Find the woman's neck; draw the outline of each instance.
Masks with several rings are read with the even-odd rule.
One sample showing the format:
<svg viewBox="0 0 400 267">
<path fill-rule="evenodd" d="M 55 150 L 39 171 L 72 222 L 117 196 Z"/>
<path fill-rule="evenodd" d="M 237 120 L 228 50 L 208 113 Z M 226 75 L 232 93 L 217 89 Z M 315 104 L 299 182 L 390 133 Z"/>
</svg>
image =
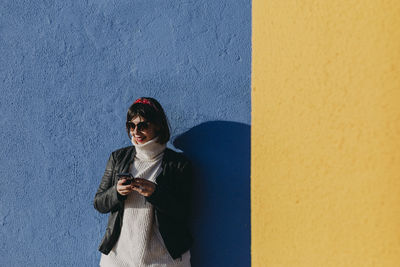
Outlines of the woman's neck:
<svg viewBox="0 0 400 267">
<path fill-rule="evenodd" d="M 166 147 L 166 144 L 161 144 L 157 142 L 158 138 L 159 137 L 157 137 L 150 140 L 143 144 L 137 144 L 132 140 L 134 139 L 131 140 L 136 149 L 136 157 L 141 160 L 152 160 L 156 158 L 162 153 L 163 153 Z"/>
</svg>

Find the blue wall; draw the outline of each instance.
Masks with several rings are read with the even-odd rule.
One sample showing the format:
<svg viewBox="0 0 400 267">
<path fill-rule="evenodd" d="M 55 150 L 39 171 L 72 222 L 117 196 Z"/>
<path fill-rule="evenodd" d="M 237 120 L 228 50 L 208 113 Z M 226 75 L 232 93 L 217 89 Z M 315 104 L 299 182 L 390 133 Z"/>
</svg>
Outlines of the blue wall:
<svg viewBox="0 0 400 267">
<path fill-rule="evenodd" d="M 170 120 L 173 137 L 169 145 L 185 152 L 196 166 L 195 194 L 192 227 L 196 242 L 192 250 L 193 266 L 250 266 L 250 116 L 251 0 L 197 1 L 30 1 L 5 0 L 0 2 L 0 79 L 1 95 L 0 140 L 1 144 L 0 167 L 0 266 L 98 266 L 100 255 L 97 248 L 106 227 L 107 215 L 98 214 L 93 207 L 93 198 L 110 152 L 120 147 L 129 145 L 124 128 L 126 110 L 135 98 L 141 96 L 156 97 L 165 109 Z"/>
</svg>

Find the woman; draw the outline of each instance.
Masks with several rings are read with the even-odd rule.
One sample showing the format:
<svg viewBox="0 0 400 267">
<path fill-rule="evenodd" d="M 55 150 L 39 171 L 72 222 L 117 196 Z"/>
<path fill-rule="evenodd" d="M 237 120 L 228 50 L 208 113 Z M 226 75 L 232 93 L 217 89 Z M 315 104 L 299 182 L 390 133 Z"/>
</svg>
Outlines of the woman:
<svg viewBox="0 0 400 267">
<path fill-rule="evenodd" d="M 94 199 L 94 207 L 101 213 L 110 213 L 107 228 L 99 249 L 102 253 L 100 266 L 190 266 L 190 254 L 189 250 L 192 240 L 187 224 L 190 207 L 192 172 L 191 164 L 182 154 L 166 148 L 170 135 L 167 119 L 162 107 L 155 99 L 142 97 L 136 100 L 130 107 L 127 114 L 126 130 L 133 146 L 126 147 L 112 152 L 109 159 L 102 179 Z M 130 173 L 135 178 L 132 182 L 126 175 L 118 180 L 117 174 Z"/>
</svg>

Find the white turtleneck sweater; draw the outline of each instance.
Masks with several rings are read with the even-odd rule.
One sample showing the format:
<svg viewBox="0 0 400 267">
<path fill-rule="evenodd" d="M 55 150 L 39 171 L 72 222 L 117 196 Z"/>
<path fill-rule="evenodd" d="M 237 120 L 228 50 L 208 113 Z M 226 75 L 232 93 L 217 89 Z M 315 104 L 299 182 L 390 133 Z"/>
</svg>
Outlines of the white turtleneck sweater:
<svg viewBox="0 0 400 267">
<path fill-rule="evenodd" d="M 161 267 L 190 267 L 190 252 L 183 253 L 182 257 L 174 260 L 167 251 L 160 233 L 158 227 L 153 205 L 147 202 L 144 196 L 133 190 L 127 197 L 124 204 L 124 211 L 123 220 L 120 237 L 108 255 L 101 254 L 100 267 L 140 267 L 144 266 Z M 132 165 L 130 167 L 130 171 L 134 177 L 144 178 L 154 182 L 156 178 L 162 171 L 161 164 L 166 144 L 162 145 L 156 142 L 157 137 L 143 144 L 136 144 L 131 140 L 136 149 L 136 155 Z"/>
</svg>

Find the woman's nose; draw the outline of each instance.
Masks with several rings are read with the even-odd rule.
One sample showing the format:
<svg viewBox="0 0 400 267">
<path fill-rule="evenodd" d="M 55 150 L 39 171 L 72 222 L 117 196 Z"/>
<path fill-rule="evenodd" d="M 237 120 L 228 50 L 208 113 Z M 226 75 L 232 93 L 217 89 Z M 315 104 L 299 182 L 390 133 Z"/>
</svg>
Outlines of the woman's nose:
<svg viewBox="0 0 400 267">
<path fill-rule="evenodd" d="M 137 132 L 137 127 L 133 128 L 135 129 L 131 129 L 131 135 L 134 136 Z"/>
</svg>

